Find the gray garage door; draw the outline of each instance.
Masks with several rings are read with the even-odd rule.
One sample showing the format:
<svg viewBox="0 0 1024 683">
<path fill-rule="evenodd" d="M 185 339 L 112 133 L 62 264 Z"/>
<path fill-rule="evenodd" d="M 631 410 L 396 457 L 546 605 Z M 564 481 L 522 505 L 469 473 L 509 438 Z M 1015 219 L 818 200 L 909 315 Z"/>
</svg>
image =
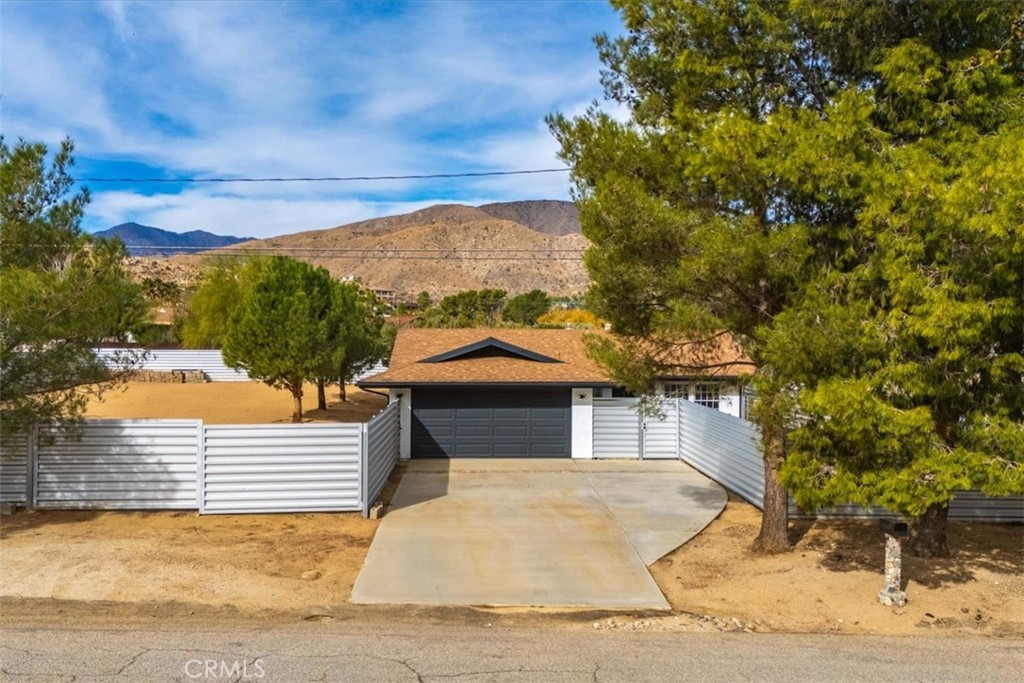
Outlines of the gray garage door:
<svg viewBox="0 0 1024 683">
<path fill-rule="evenodd" d="M 418 388 L 413 391 L 412 457 L 567 457 L 571 456 L 571 394 L 569 390 L 522 390 L 428 389 Z"/>
</svg>

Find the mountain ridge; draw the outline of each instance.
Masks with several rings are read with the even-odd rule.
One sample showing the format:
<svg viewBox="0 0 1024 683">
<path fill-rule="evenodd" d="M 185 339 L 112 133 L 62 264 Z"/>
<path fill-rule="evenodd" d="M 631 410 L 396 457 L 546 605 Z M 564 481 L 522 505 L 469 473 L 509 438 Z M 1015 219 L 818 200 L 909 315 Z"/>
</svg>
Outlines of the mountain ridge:
<svg viewBox="0 0 1024 683">
<path fill-rule="evenodd" d="M 154 255 L 172 255 L 221 248 L 254 239 L 250 237 L 223 236 L 201 230 L 193 230 L 182 234 L 133 222 L 126 222 L 92 234 L 93 236 L 105 239 L 118 238 L 127 246 L 129 254 L 133 256 Z"/>
</svg>

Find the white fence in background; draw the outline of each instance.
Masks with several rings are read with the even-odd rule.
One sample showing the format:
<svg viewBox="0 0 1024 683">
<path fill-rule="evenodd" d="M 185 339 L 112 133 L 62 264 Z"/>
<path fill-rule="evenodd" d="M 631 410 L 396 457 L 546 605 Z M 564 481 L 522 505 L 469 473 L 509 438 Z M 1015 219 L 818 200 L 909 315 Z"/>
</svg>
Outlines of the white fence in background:
<svg viewBox="0 0 1024 683">
<path fill-rule="evenodd" d="M 678 458 L 758 507 L 763 508 L 764 467 L 760 447 L 760 434 L 755 425 L 740 418 L 682 399 L 662 404 L 654 417 L 641 414 L 639 398 L 595 398 L 593 421 L 594 458 Z M 977 491 L 961 491 L 950 504 L 949 519 L 960 521 L 1024 522 L 1024 496 L 988 497 Z M 845 505 L 806 516 L 870 518 L 894 515 L 885 509 Z M 790 512 L 795 516 L 805 516 L 791 503 Z M 671 438 L 673 434 L 678 438 L 673 447 Z"/>
<path fill-rule="evenodd" d="M 175 370 L 202 370 L 208 380 L 217 382 L 232 381 L 250 381 L 247 373 L 233 369 L 225 364 L 220 350 L 216 349 L 156 349 L 147 351 L 146 357 L 139 369 L 147 371 L 168 372 Z M 100 359 L 112 363 L 117 353 L 128 351 L 141 351 L 141 349 L 97 348 L 93 350 Z M 356 376 L 353 382 L 358 381 L 387 370 L 385 365 L 379 363 Z"/>
<path fill-rule="evenodd" d="M 22 434 L 0 442 L 0 503 L 24 504 L 28 503 L 31 484 L 29 473 L 29 451 L 31 447 L 29 438 Z"/>
<path fill-rule="evenodd" d="M 5 441 L 0 466 L 2 501 L 54 509 L 192 509 L 204 514 L 286 512 L 360 511 L 367 515 L 398 459 L 399 408 L 396 402 L 366 424 L 309 423 L 295 424 L 204 425 L 198 420 L 88 420 L 75 432 L 67 435 L 40 429 L 25 438 Z"/>
</svg>

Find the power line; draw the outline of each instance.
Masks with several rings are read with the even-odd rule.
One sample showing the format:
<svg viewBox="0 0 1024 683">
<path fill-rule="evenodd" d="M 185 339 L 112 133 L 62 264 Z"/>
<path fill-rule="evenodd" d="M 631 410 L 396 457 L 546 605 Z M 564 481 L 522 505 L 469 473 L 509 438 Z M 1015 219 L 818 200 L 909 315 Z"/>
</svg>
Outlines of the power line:
<svg viewBox="0 0 1024 683">
<path fill-rule="evenodd" d="M 113 182 L 140 183 L 281 183 L 294 182 L 341 182 L 364 181 L 407 180 L 467 178 L 524 175 L 569 172 L 570 168 L 546 168 L 521 170 L 478 172 L 395 175 L 363 176 L 288 177 L 241 177 L 237 178 L 217 177 L 202 178 L 196 177 L 162 178 L 136 178 L 124 177 L 120 178 L 86 177 L 74 179 L 79 183 L 88 182 L 100 183 Z"/>
<path fill-rule="evenodd" d="M 559 253 L 582 254 L 584 249 L 549 249 L 537 248 L 515 249 L 501 249 L 427 248 L 384 248 L 377 247 L 365 248 L 343 247 L 292 247 L 275 245 L 244 247 L 230 245 L 221 247 L 181 246 L 126 244 L 126 249 L 183 252 L 218 252 L 218 255 L 230 255 L 235 252 L 265 251 L 370 254 L 399 254 L 408 253 L 445 255 L 450 254 L 482 253 L 545 254 Z"/>
</svg>

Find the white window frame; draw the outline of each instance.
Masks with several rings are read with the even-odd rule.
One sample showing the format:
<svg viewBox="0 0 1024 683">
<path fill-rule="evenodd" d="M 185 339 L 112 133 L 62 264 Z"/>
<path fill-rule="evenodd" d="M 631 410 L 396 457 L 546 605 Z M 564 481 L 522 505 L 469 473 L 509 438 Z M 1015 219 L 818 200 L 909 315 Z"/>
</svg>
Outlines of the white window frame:
<svg viewBox="0 0 1024 683">
<path fill-rule="evenodd" d="M 721 389 L 719 383 L 696 383 L 693 389 L 693 402 L 699 405 L 717 410 L 720 410 L 721 396 Z"/>
<path fill-rule="evenodd" d="M 690 397 L 689 384 L 684 382 L 662 382 L 662 395 L 667 398 L 671 398 L 676 399 L 681 398 L 688 401 Z"/>
</svg>

